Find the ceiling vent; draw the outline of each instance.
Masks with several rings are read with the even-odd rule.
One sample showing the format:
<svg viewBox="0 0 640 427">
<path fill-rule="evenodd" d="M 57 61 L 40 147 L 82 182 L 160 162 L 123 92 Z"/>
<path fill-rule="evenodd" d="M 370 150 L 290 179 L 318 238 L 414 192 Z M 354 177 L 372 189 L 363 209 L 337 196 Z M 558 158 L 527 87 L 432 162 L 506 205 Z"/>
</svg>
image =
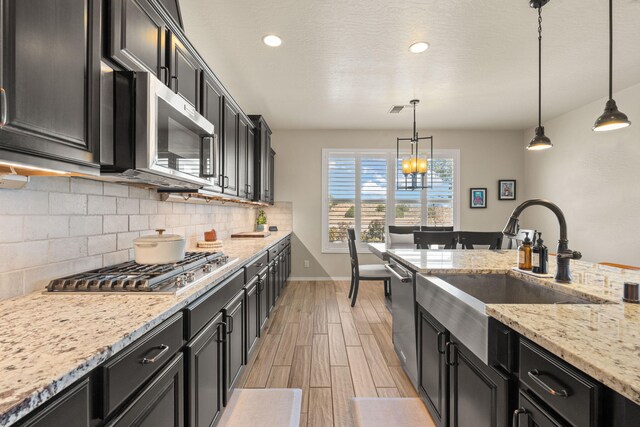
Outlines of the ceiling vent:
<svg viewBox="0 0 640 427">
<path fill-rule="evenodd" d="M 405 107 L 410 107 L 406 105 L 393 105 L 389 111 L 390 114 L 397 114 L 401 112 Z"/>
</svg>

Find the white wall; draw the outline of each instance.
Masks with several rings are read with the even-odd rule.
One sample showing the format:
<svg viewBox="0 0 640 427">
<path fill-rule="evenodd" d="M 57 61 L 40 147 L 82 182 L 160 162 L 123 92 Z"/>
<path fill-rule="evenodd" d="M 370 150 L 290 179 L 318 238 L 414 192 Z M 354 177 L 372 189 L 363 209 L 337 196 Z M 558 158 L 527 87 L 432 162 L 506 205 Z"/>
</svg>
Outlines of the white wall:
<svg viewBox="0 0 640 427">
<path fill-rule="evenodd" d="M 276 199 L 293 202 L 293 277 L 349 277 L 348 254 L 321 254 L 322 218 L 322 148 L 395 148 L 396 137 L 402 136 L 403 131 L 311 130 L 297 131 L 275 130 L 271 141 L 276 152 Z M 419 132 L 423 135 L 434 135 L 434 148 L 460 149 L 461 169 L 460 229 L 484 231 L 501 230 L 512 210 L 522 198 L 523 171 L 524 163 L 522 139 L 522 131 L 436 131 L 432 132 Z M 518 201 L 497 201 L 498 179 L 516 179 L 518 183 Z M 469 209 L 468 195 L 470 187 L 488 187 L 488 209 Z M 376 258 L 371 255 L 361 256 L 362 263 L 378 262 Z M 303 268 L 304 260 L 309 260 L 310 268 Z"/>
<path fill-rule="evenodd" d="M 541 152 L 526 152 L 525 157 L 526 198 L 545 198 L 557 203 L 564 212 L 568 221 L 570 248 L 581 251 L 585 260 L 596 262 L 606 261 L 640 266 L 640 247 L 638 243 L 638 223 L 640 213 L 640 84 L 613 94 L 621 111 L 627 114 L 632 123 L 629 128 L 610 132 L 593 132 L 591 128 L 595 120 L 603 111 L 605 103 L 604 98 L 545 122 L 545 132 L 555 146 L 551 149 Z M 522 225 L 527 228 L 537 228 L 542 230 L 548 247 L 556 248 L 558 235 L 557 221 L 554 216 L 543 208 L 533 207 L 523 214 Z M 524 133 L 524 144 L 533 136 L 533 128 Z"/>
</svg>

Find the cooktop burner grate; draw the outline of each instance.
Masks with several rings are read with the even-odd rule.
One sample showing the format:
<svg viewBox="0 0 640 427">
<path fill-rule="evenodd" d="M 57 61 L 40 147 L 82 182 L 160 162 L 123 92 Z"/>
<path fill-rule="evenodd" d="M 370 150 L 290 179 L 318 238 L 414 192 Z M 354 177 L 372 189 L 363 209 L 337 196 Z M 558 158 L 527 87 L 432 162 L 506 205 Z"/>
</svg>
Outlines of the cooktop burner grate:
<svg viewBox="0 0 640 427">
<path fill-rule="evenodd" d="M 227 259 L 222 252 L 186 252 L 184 260 L 171 264 L 158 264 L 148 265 L 138 264 L 133 261 L 126 262 L 119 264 L 52 280 L 47 287 L 48 291 L 130 291 L 139 292 L 152 291 L 161 285 L 165 285 L 173 278 L 207 265 L 225 263 Z"/>
</svg>

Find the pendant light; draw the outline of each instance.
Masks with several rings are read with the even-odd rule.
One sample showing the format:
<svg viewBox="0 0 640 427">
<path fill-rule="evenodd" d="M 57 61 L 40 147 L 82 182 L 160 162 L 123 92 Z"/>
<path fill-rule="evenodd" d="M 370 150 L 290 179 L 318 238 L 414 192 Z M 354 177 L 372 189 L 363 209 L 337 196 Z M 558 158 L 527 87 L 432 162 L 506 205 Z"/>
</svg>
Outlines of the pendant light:
<svg viewBox="0 0 640 427">
<path fill-rule="evenodd" d="M 433 159 L 433 137 L 419 137 L 416 124 L 416 105 L 420 102 L 417 98 L 410 101 L 413 107 L 413 133 L 411 138 L 397 138 L 397 158 L 396 162 L 401 168 L 402 173 L 404 176 L 404 182 L 400 179 L 397 180 L 397 190 L 413 190 L 427 188 L 432 188 L 432 174 L 428 173 L 429 159 Z M 420 152 L 420 141 L 430 140 L 430 151 L 423 153 Z M 407 142 L 409 145 L 408 150 L 403 147 Z"/>
<path fill-rule="evenodd" d="M 538 9 L 538 51 L 539 49 L 538 68 L 539 75 L 538 84 L 538 125 L 535 130 L 535 135 L 531 140 L 526 148 L 529 150 L 544 150 L 553 147 L 553 145 L 548 137 L 544 134 L 544 128 L 541 124 L 541 95 L 542 91 L 541 84 L 541 61 L 542 57 L 541 53 L 542 47 L 542 22 L 541 9 L 549 0 L 532 0 L 530 3 L 530 7 Z"/>
<path fill-rule="evenodd" d="M 600 117 L 598 117 L 592 129 L 594 131 L 608 131 L 620 129 L 629 126 L 631 123 L 626 115 L 618 110 L 616 103 L 612 96 L 613 92 L 612 84 L 613 74 L 613 5 L 612 7 L 613 0 L 609 0 L 609 98 L 606 104 L 604 112 Z"/>
</svg>

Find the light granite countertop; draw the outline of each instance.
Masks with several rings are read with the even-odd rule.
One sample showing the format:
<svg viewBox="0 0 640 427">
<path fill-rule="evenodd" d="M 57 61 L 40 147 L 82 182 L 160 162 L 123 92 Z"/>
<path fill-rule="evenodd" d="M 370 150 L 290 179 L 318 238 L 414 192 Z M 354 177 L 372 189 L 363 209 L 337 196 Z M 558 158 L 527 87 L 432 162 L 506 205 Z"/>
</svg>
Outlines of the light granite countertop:
<svg viewBox="0 0 640 427">
<path fill-rule="evenodd" d="M 156 326 L 217 285 L 222 280 L 265 250 L 292 233 L 281 231 L 272 233 L 270 237 L 254 239 L 228 239 L 223 241 L 223 252 L 231 258 L 239 258 L 237 262 L 216 274 L 211 282 L 193 286 L 180 295 L 100 294 L 50 294 L 39 292 L 6 300 L 0 302 L 0 416 L 0 426 L 9 426 L 74 382 Z"/>
<path fill-rule="evenodd" d="M 640 282 L 640 272 L 615 268 L 579 261 L 571 261 L 573 284 L 561 284 L 550 278 L 539 278 L 511 269 L 516 265 L 517 251 L 386 249 L 388 255 L 410 268 L 425 275 L 452 274 L 477 274 L 508 273 L 534 283 L 597 302 L 608 302 L 604 304 L 571 305 L 527 304 L 490 304 L 486 306 L 486 313 L 636 403 L 640 405 L 640 305 L 621 302 L 622 286 L 625 281 Z M 556 268 L 555 258 L 550 257 L 549 273 L 554 273 Z"/>
</svg>

